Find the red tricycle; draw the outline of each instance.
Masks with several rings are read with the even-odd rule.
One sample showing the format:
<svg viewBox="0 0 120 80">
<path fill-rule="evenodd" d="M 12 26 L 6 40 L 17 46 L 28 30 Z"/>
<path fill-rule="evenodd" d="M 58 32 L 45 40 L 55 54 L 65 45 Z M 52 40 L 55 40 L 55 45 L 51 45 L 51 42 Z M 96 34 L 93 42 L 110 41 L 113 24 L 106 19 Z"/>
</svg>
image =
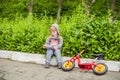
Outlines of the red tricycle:
<svg viewBox="0 0 120 80">
<path fill-rule="evenodd" d="M 76 59 L 78 62 L 78 66 L 80 70 L 93 70 L 94 73 L 98 75 L 102 75 L 106 73 L 108 70 L 108 68 L 106 64 L 102 63 L 96 63 L 96 60 L 98 60 L 103 57 L 103 54 L 94 54 L 92 55 L 96 58 L 90 63 L 81 63 L 80 59 L 80 55 L 86 51 L 85 47 L 80 53 L 81 54 L 78 54 L 74 57 L 68 60 L 63 62 L 62 66 L 62 70 L 66 71 L 70 71 L 75 67 L 75 63 Z"/>
</svg>

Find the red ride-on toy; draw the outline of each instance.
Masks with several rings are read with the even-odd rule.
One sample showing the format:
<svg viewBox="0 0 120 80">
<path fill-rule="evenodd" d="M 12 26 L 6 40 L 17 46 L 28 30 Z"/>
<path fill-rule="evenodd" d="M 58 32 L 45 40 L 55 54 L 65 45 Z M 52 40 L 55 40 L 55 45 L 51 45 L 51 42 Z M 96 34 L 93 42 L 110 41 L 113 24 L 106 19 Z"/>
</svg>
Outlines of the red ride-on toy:
<svg viewBox="0 0 120 80">
<path fill-rule="evenodd" d="M 80 53 L 81 54 L 78 54 L 74 57 L 68 60 L 63 62 L 62 66 L 62 70 L 66 71 L 70 71 L 75 67 L 75 63 L 76 59 L 78 62 L 78 66 L 80 70 L 93 70 L 94 73 L 98 75 L 102 75 L 106 73 L 108 70 L 108 68 L 106 64 L 102 63 L 96 63 L 96 60 L 98 60 L 103 57 L 103 54 L 93 54 L 94 58 L 95 56 L 95 60 L 94 60 L 90 63 L 81 63 L 80 59 L 80 55 L 86 51 L 85 47 Z"/>
</svg>

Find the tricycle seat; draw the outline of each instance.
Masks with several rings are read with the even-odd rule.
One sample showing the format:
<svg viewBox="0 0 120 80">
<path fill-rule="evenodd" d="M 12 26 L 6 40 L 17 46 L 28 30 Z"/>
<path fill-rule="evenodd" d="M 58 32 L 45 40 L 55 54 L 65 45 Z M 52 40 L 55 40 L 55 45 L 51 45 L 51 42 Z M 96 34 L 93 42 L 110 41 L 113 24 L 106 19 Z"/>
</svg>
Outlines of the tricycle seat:
<svg viewBox="0 0 120 80">
<path fill-rule="evenodd" d="M 97 59 L 99 60 L 103 59 L 102 60 L 104 59 L 104 54 L 102 53 L 98 53 L 100 54 L 95 54 L 91 55 L 95 58 L 99 58 Z"/>
</svg>

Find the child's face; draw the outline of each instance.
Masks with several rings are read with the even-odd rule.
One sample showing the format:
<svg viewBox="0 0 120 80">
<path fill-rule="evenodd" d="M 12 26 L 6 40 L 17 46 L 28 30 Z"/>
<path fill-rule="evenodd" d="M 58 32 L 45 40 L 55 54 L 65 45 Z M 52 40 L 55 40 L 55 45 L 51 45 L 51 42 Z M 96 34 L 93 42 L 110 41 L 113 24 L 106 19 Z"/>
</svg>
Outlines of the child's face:
<svg viewBox="0 0 120 80">
<path fill-rule="evenodd" d="M 50 27 L 50 32 L 52 36 L 56 36 L 57 35 L 57 31 L 55 27 Z"/>
</svg>

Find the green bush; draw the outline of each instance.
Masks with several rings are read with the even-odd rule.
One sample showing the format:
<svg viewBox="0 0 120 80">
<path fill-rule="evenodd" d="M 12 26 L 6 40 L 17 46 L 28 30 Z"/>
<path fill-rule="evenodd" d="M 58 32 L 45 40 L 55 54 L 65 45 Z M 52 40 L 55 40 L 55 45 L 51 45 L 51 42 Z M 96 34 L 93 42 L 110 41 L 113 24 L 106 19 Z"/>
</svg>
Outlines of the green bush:
<svg viewBox="0 0 120 80">
<path fill-rule="evenodd" d="M 0 49 L 12 50 L 19 51 L 27 52 L 42 53 L 43 51 L 42 47 L 41 47 L 45 41 L 45 39 L 48 35 L 48 27 L 49 27 L 48 25 L 52 23 L 47 23 L 49 22 L 46 20 L 50 20 L 45 17 L 44 16 L 43 20 L 40 21 L 36 19 L 34 19 L 31 17 L 25 18 L 25 19 L 21 17 L 19 18 L 18 18 L 14 21 L 9 21 L 5 19 L 1 22 L 0 37 L 1 37 L 0 40 L 1 40 L 0 43 L 1 44 Z M 52 18 L 51 21 L 52 22 Z"/>
<path fill-rule="evenodd" d="M 86 15 L 76 14 L 78 15 L 68 16 L 70 17 L 65 16 L 61 17 L 61 20 L 59 24 L 60 28 L 61 34 L 64 40 L 64 43 L 62 51 L 62 56 L 73 56 L 77 54 L 83 47 L 81 44 L 84 43 L 87 48 L 87 53 L 89 54 L 83 54 L 82 58 L 83 57 L 86 58 L 90 58 L 92 53 L 97 53 L 101 52 L 105 54 L 105 59 L 108 60 L 120 60 L 120 22 L 118 22 L 114 24 L 109 23 L 106 17 L 100 17 L 89 19 Z M 15 21 L 10 21 L 6 19 L 2 20 L 1 18 L 0 23 L 0 49 L 5 50 L 9 50 L 26 52 L 37 53 L 41 53 L 45 54 L 45 50 L 42 47 L 42 46 L 45 42 L 46 39 L 49 35 L 49 27 L 53 22 L 54 21 L 53 18 L 44 16 L 41 20 L 39 20 L 31 16 L 30 16 L 26 18 L 19 17 L 14 20 Z"/>
<path fill-rule="evenodd" d="M 68 23 L 68 25 L 65 25 L 62 30 L 62 32 L 64 39 L 65 45 L 63 47 L 63 55 L 68 55 L 72 56 L 76 54 L 80 51 L 82 47 L 81 44 L 84 42 L 86 45 L 88 54 L 86 54 L 82 56 L 87 58 L 92 56 L 91 55 L 91 54 L 96 53 L 104 53 L 105 55 L 105 59 L 110 60 L 120 60 L 120 52 L 119 48 L 120 50 L 119 44 L 120 46 L 120 32 L 119 30 L 120 26 L 120 22 L 115 23 L 117 24 L 112 24 L 108 22 L 107 18 L 103 17 L 102 19 L 102 17 L 94 18 L 90 20 L 84 15 L 76 15 L 75 17 L 74 15 Z M 61 27 L 63 24 L 62 22 Z M 66 21 L 65 24 L 67 23 Z M 68 35 L 65 35 L 66 34 Z"/>
</svg>

